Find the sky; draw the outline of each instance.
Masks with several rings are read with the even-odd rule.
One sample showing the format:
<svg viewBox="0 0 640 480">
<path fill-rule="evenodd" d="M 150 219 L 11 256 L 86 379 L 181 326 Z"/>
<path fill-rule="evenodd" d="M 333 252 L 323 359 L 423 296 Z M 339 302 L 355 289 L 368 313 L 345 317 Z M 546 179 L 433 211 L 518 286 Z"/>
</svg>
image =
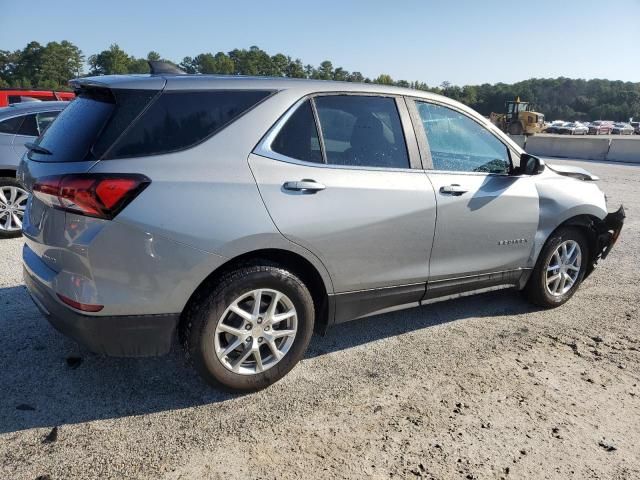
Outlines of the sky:
<svg viewBox="0 0 640 480">
<path fill-rule="evenodd" d="M 349 71 L 358 71 L 372 78 L 384 72 L 395 79 L 418 80 L 434 86 L 446 81 L 459 85 L 502 82 L 509 83 L 535 77 L 607 78 L 613 80 L 640 81 L 640 0 L 617 0 L 605 2 L 593 0 L 533 0 L 515 8 L 513 0 L 450 0 L 446 1 L 404 0 L 241 1 L 187 0 L 176 2 L 118 0 L 58 3 L 54 5 L 49 1 L 6 1 L 0 17 L 0 50 L 19 50 L 32 40 L 41 42 L 68 40 L 77 45 L 87 57 L 117 43 L 130 54 L 143 58 L 151 49 L 160 52 L 163 57 L 179 62 L 184 57 L 206 52 L 228 51 L 257 45 L 272 55 L 280 52 L 316 66 L 327 59 Z"/>
</svg>

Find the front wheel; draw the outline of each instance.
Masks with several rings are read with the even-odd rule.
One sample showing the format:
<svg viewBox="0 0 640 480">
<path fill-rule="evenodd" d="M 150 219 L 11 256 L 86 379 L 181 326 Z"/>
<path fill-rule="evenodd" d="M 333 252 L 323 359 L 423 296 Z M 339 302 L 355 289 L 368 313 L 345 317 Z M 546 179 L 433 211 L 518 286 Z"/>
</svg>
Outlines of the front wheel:
<svg viewBox="0 0 640 480">
<path fill-rule="evenodd" d="M 181 335 L 186 352 L 199 374 L 210 384 L 232 391 L 255 391 L 273 384 L 289 372 L 303 357 L 313 332 L 314 316 L 314 306 L 312 297 L 304 283 L 295 275 L 275 265 L 257 265 L 240 268 L 224 276 L 209 294 L 200 299 L 185 313 Z"/>
<path fill-rule="evenodd" d="M 525 288 L 525 293 L 531 302 L 542 307 L 551 308 L 557 307 L 568 301 L 573 295 L 582 281 L 590 258 L 589 245 L 583 233 L 579 229 L 568 227 L 562 227 L 555 231 L 547 241 L 540 254 L 537 263 Z"/>
<path fill-rule="evenodd" d="M 19 183 L 16 178 L 8 177 L 0 177 L 0 239 L 5 238 L 12 238 L 21 236 L 22 222 L 28 198 L 28 194 Z"/>
</svg>

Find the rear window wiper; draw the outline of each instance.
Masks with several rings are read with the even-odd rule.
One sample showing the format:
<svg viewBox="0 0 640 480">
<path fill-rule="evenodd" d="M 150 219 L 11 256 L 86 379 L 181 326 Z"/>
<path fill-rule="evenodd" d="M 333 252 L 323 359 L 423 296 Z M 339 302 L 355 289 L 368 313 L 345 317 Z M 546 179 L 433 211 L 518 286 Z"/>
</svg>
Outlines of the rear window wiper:
<svg viewBox="0 0 640 480">
<path fill-rule="evenodd" d="M 25 146 L 29 151 L 33 151 L 37 153 L 48 155 L 52 155 L 51 151 L 32 142 L 28 142 L 24 144 L 26 145 Z"/>
</svg>

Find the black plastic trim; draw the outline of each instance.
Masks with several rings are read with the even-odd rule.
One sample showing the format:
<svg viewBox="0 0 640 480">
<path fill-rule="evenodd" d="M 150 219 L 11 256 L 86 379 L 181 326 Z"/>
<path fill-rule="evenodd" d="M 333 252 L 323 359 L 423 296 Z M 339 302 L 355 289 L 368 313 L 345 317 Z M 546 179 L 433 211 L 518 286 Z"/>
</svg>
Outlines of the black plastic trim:
<svg viewBox="0 0 640 480">
<path fill-rule="evenodd" d="M 386 310 L 405 305 L 416 304 L 412 306 L 419 306 L 419 302 L 425 293 L 425 283 L 414 284 L 392 287 L 348 292 L 330 295 L 330 302 L 334 302 L 334 324 L 342 323 L 359 318 L 378 313 L 382 313 Z"/>
<path fill-rule="evenodd" d="M 179 318 L 179 313 L 171 314 L 128 316 L 92 316 L 80 314 L 57 301 L 28 271 L 24 268 L 24 281 L 34 302 L 45 317 L 55 329 L 96 353 L 119 357 L 142 357 L 162 355 L 170 352 Z"/>
</svg>

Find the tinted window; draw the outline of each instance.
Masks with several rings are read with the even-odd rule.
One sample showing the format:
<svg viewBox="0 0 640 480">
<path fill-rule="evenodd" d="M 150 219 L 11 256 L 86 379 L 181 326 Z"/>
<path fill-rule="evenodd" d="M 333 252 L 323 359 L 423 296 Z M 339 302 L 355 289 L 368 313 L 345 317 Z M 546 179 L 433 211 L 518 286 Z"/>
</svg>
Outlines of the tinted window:
<svg viewBox="0 0 640 480">
<path fill-rule="evenodd" d="M 315 100 L 326 152 L 327 164 L 398 168 L 409 168 L 409 161 L 404 136 L 394 98 L 367 96 L 337 95 L 335 96 L 318 96 Z"/>
<path fill-rule="evenodd" d="M 433 162 L 434 169 L 448 171 L 507 173 L 510 167 L 510 158 L 506 146 L 484 127 L 468 117 L 447 107 L 421 102 L 416 102 L 418 110 L 426 132 Z"/>
<path fill-rule="evenodd" d="M 18 117 L 14 117 L 0 122 L 0 133 L 13 134 L 17 132 L 25 116 L 20 116 Z"/>
<path fill-rule="evenodd" d="M 42 134 L 58 115 L 61 112 L 57 111 L 50 112 L 46 112 L 38 113 L 36 117 L 37 126 L 39 134 Z"/>
<path fill-rule="evenodd" d="M 159 92 L 156 90 L 137 90 L 113 89 L 112 94 L 116 105 L 113 113 L 92 148 L 92 152 L 95 158 L 102 158 L 108 150 L 122 134 L 142 112 L 149 103 Z"/>
<path fill-rule="evenodd" d="M 83 92 L 61 112 L 57 118 L 36 142 L 53 153 L 49 155 L 41 154 L 31 150 L 28 157 L 36 161 L 53 162 L 81 161 L 90 157 L 89 152 L 92 144 L 115 108 L 113 98 L 109 92 L 104 90 L 92 90 Z"/>
<path fill-rule="evenodd" d="M 271 145 L 271 149 L 276 152 L 289 157 L 305 161 L 323 163 L 319 142 L 317 130 L 310 102 L 306 101 L 294 112 L 284 125 Z"/>
<path fill-rule="evenodd" d="M 212 135 L 271 93 L 264 91 L 221 91 L 166 92 L 153 102 L 139 120 L 134 123 L 105 155 L 106 158 L 116 158 L 160 154 L 188 148 L 204 140 Z"/>
<path fill-rule="evenodd" d="M 22 135 L 29 136 L 33 136 L 37 137 L 39 135 L 36 118 L 35 114 L 25 115 L 23 122 L 17 132 L 17 134 Z"/>
</svg>

